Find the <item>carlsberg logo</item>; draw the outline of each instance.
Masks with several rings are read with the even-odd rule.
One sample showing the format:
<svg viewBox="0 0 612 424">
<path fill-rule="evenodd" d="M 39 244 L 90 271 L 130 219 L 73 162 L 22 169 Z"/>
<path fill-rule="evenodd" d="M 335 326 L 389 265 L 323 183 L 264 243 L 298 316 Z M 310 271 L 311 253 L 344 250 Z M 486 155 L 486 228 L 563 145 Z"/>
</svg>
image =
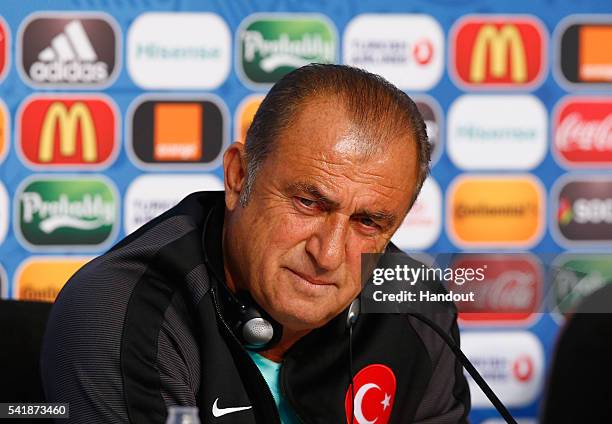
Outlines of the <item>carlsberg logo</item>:
<svg viewBox="0 0 612 424">
<path fill-rule="evenodd" d="M 335 47 L 332 43 L 325 42 L 320 35 L 303 34 L 301 39 L 297 40 L 291 40 L 288 34 L 282 33 L 277 40 L 265 40 L 261 32 L 254 31 L 247 31 L 244 36 L 244 56 L 246 61 L 251 62 L 256 59 L 256 54 L 263 58 L 260 63 L 261 68 L 266 72 L 271 72 L 282 66 L 300 67 L 312 62 L 306 58 L 315 57 L 333 58 Z"/>
<path fill-rule="evenodd" d="M 40 220 L 39 227 L 41 231 L 47 234 L 51 233 L 59 228 L 66 227 L 86 230 L 97 229 L 104 225 L 108 225 L 113 223 L 115 216 L 115 205 L 108 202 L 104 202 L 100 195 L 84 194 L 81 200 L 72 201 L 68 199 L 68 195 L 62 194 L 57 201 L 45 201 L 39 193 L 30 192 L 22 194 L 23 210 L 23 223 L 31 223 L 36 214 Z"/>
<path fill-rule="evenodd" d="M 26 184 L 19 196 L 18 210 L 19 223 L 17 230 L 18 238 L 29 248 L 59 247 L 63 249 L 73 247 L 81 249 L 86 246 L 97 248 L 109 241 L 117 230 L 117 204 L 116 191 L 106 180 L 99 178 L 57 178 L 47 179 L 35 177 Z"/>
<path fill-rule="evenodd" d="M 325 19 L 316 17 L 294 17 L 287 15 L 276 17 L 270 17 L 251 20 L 241 31 L 239 49 L 241 74 L 252 83 L 261 84 L 271 84 L 277 81 L 287 73 L 297 68 L 313 62 L 324 63 L 332 63 L 336 61 L 337 44 L 335 31 Z"/>
</svg>

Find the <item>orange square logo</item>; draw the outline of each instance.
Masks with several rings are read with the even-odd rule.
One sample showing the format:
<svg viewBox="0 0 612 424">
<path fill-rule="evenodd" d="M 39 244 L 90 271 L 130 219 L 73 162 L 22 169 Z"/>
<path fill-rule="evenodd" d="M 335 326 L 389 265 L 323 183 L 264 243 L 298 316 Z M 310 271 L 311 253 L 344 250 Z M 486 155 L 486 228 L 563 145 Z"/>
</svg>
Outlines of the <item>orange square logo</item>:
<svg viewBox="0 0 612 424">
<path fill-rule="evenodd" d="M 154 135 L 153 139 L 154 149 L 154 160 L 159 161 L 199 161 L 202 157 L 202 105 L 197 103 L 159 103 L 154 106 Z"/>
<path fill-rule="evenodd" d="M 579 45 L 579 74 L 581 79 L 585 81 L 612 81 L 612 49 L 609 47 L 612 42 L 612 26 L 585 26 L 580 28 Z"/>
</svg>

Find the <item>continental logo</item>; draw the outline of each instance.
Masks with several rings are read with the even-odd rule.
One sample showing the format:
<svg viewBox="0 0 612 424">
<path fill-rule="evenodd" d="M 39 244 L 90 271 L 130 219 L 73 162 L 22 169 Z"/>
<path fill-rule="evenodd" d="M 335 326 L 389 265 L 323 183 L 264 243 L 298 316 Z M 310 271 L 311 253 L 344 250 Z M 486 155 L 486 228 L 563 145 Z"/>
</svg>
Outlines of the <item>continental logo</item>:
<svg viewBox="0 0 612 424">
<path fill-rule="evenodd" d="M 10 47 L 11 43 L 10 36 L 10 31 L 4 19 L 0 15 L 0 81 L 2 81 L 6 75 L 10 65 Z"/>
<path fill-rule="evenodd" d="M 14 221 L 16 237 L 30 250 L 96 250 L 104 247 L 112 241 L 118 230 L 118 200 L 116 188 L 106 178 L 89 176 L 36 176 L 25 181 L 17 190 L 14 205 Z"/>
<path fill-rule="evenodd" d="M 110 99 L 102 95 L 82 96 L 45 96 L 39 95 L 26 100 L 18 112 L 18 145 L 22 158 L 27 165 L 35 169 L 100 169 L 109 165 L 116 156 L 118 148 L 118 124 L 116 108 Z"/>
<path fill-rule="evenodd" d="M 59 292 L 72 275 L 79 269 L 88 262 L 92 258 L 70 257 L 53 257 L 46 256 L 42 257 L 30 257 L 21 264 L 16 272 L 13 291 L 15 299 L 29 301 L 50 302 L 54 302 Z"/>
<path fill-rule="evenodd" d="M 447 231 L 456 245 L 463 247 L 497 247 L 501 248 L 514 247 L 531 247 L 541 238 L 544 228 L 544 192 L 540 183 L 531 176 L 518 176 L 514 177 L 496 176 L 485 177 L 475 176 L 458 177 L 450 187 L 447 199 Z"/>
<path fill-rule="evenodd" d="M 575 15 L 567 18 L 561 22 L 555 30 L 555 76 L 561 85 L 577 86 L 578 85 L 604 88 L 609 89 L 612 82 L 612 50 L 610 46 L 612 39 L 612 15 Z"/>
<path fill-rule="evenodd" d="M 110 85 L 118 74 L 121 56 L 119 46 L 121 37 L 117 24 L 111 16 L 103 13 L 67 13 L 39 12 L 29 16 L 20 27 L 17 41 L 18 69 L 25 82 L 35 87 L 56 87 L 69 88 L 92 87 L 100 88 Z"/>
<path fill-rule="evenodd" d="M 247 85 L 271 85 L 288 73 L 295 69 L 313 62 L 322 63 L 337 63 L 337 39 L 336 30 L 331 22 L 325 16 L 316 14 L 255 14 L 246 19 L 240 26 L 236 39 L 237 45 L 237 68 L 239 75 Z"/>
<path fill-rule="evenodd" d="M 558 182 L 553 190 L 553 198 L 555 206 L 555 222 L 553 234 L 561 244 L 571 246 L 599 245 L 608 247 L 612 240 L 612 179 L 598 176 L 586 176 L 580 178 L 576 177 L 564 178 Z"/>
<path fill-rule="evenodd" d="M 261 103 L 264 97 L 263 95 L 250 95 L 241 102 L 236 111 L 235 124 L 235 135 L 234 139 L 244 143 L 246 140 L 246 134 Z"/>
<path fill-rule="evenodd" d="M 532 88 L 543 80 L 546 68 L 547 38 L 545 28 L 537 18 L 530 16 L 499 16 L 475 15 L 460 20 L 452 29 L 450 54 L 451 72 L 458 84 L 471 87 L 511 88 L 522 87 Z"/>
<path fill-rule="evenodd" d="M 226 143 L 228 119 L 225 105 L 214 96 L 175 96 L 143 95 L 135 100 L 128 111 L 126 135 L 128 153 L 136 165 L 144 169 L 208 169 L 216 167 L 220 160 L 223 147 Z"/>
<path fill-rule="evenodd" d="M 10 123 L 9 115 L 6 106 L 2 100 L 0 100 L 0 163 L 2 163 L 5 158 L 7 154 L 9 145 Z"/>
</svg>

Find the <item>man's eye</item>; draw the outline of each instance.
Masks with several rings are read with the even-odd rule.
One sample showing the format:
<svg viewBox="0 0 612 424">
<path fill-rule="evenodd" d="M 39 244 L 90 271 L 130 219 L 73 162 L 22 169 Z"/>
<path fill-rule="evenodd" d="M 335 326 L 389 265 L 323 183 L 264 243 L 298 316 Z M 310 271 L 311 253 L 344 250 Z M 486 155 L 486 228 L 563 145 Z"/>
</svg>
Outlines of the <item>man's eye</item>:
<svg viewBox="0 0 612 424">
<path fill-rule="evenodd" d="M 316 202 L 313 200 L 306 198 L 301 197 L 297 197 L 297 200 L 304 206 L 309 208 L 315 205 Z"/>
<path fill-rule="evenodd" d="M 365 218 L 360 218 L 360 220 L 359 220 L 361 224 L 366 226 L 369 227 L 376 227 L 377 225 L 375 221 L 374 222 L 371 218 L 363 217 Z"/>
</svg>

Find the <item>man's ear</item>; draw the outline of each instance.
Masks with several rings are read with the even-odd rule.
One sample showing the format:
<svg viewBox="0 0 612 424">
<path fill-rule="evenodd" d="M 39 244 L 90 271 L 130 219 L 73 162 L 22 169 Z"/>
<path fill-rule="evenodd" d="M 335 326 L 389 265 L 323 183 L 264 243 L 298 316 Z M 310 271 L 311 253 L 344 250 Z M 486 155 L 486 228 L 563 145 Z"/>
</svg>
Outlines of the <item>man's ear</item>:
<svg viewBox="0 0 612 424">
<path fill-rule="evenodd" d="M 246 182 L 246 175 L 247 175 L 244 144 L 239 142 L 233 142 L 227 149 L 224 154 L 223 160 L 224 174 L 225 198 L 226 206 L 228 210 L 234 210 L 239 204 L 240 194 L 243 189 Z"/>
</svg>

